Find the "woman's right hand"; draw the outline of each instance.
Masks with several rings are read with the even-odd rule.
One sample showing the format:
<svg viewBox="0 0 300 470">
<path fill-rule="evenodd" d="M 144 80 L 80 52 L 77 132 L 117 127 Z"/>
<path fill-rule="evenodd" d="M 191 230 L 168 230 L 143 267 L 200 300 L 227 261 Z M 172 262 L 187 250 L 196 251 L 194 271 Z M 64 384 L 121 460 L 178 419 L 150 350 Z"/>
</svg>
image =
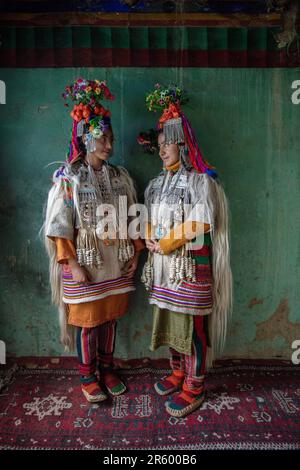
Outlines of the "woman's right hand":
<svg viewBox="0 0 300 470">
<path fill-rule="evenodd" d="M 73 280 L 81 284 L 89 284 L 90 280 L 87 272 L 85 268 L 79 265 L 79 264 L 75 259 L 71 259 L 67 261 L 69 265 L 72 273 Z"/>
<path fill-rule="evenodd" d="M 149 251 L 153 253 L 158 253 L 162 255 L 164 254 L 160 247 L 159 242 L 158 242 L 155 240 L 146 239 L 146 245 Z"/>
</svg>

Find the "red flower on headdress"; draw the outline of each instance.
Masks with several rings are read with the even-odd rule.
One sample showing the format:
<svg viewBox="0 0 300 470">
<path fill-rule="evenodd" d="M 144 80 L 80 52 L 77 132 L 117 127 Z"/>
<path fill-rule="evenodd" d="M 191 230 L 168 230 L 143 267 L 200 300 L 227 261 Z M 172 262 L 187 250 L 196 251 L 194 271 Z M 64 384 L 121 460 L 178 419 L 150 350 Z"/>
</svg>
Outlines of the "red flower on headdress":
<svg viewBox="0 0 300 470">
<path fill-rule="evenodd" d="M 94 109 L 94 113 L 97 115 L 101 115 L 105 117 L 110 117 L 111 114 L 110 111 L 106 110 L 103 106 L 99 105 L 96 105 Z"/>
<path fill-rule="evenodd" d="M 91 109 L 90 107 L 86 105 L 86 106 L 83 107 L 83 118 L 87 118 L 89 117 L 91 113 Z"/>
<path fill-rule="evenodd" d="M 94 114 L 99 115 L 101 115 L 103 110 L 105 109 L 100 105 L 96 105 L 94 108 Z"/>
<path fill-rule="evenodd" d="M 169 107 L 165 109 L 160 119 L 159 120 L 159 127 L 161 128 L 163 127 L 163 123 L 171 119 L 175 119 L 179 117 L 180 117 L 180 110 L 179 105 L 173 104 L 175 103 L 170 103 Z"/>
</svg>

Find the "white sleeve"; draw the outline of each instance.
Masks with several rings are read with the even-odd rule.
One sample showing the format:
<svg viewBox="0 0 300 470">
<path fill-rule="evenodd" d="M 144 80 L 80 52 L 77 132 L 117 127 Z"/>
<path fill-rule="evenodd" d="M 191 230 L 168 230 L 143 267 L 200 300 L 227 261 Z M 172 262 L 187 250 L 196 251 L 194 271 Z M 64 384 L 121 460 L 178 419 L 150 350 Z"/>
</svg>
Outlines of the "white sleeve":
<svg viewBox="0 0 300 470">
<path fill-rule="evenodd" d="M 73 240 L 74 238 L 74 203 L 72 193 L 72 187 L 70 182 L 65 179 L 61 174 L 60 177 L 54 177 L 53 179 L 54 183 L 48 194 L 47 208 L 46 212 L 45 231 L 46 236 L 51 237 L 58 237 Z"/>
<path fill-rule="evenodd" d="M 209 175 L 205 174 L 193 173 L 189 183 L 190 186 L 189 189 L 191 196 L 191 207 L 188 215 L 185 219 L 185 221 L 194 221 L 209 224 L 213 229 L 214 221 L 213 194 L 212 189 L 213 183 L 212 179 Z"/>
</svg>

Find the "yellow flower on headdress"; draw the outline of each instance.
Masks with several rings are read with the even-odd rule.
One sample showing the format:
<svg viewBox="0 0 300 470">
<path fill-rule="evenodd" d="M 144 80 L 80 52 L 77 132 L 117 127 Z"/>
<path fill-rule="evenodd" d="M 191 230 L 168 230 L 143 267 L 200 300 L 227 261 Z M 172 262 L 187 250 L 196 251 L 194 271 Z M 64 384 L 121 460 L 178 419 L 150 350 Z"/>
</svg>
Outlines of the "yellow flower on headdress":
<svg viewBox="0 0 300 470">
<path fill-rule="evenodd" d="M 98 96 L 101 92 L 101 89 L 98 87 L 96 89 L 95 87 L 95 92 Z"/>
<path fill-rule="evenodd" d="M 89 87 L 86 87 L 86 92 L 90 92 L 92 90 L 91 86 L 87 86 Z"/>
</svg>

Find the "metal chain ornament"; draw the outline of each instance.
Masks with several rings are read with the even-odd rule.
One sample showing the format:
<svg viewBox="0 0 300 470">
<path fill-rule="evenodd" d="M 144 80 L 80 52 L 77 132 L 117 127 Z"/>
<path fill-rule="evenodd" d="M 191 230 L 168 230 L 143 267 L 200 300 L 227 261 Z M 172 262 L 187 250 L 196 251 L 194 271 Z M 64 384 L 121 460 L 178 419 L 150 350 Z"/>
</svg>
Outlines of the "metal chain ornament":
<svg viewBox="0 0 300 470">
<path fill-rule="evenodd" d="M 151 290 L 153 283 L 153 255 L 149 250 L 147 260 L 144 266 L 141 278 L 141 280 L 147 290 Z"/>
<path fill-rule="evenodd" d="M 176 250 L 171 256 L 169 276 L 172 283 L 177 283 L 185 281 L 196 283 L 196 264 L 195 259 L 192 258 L 190 251 L 186 249 L 186 245 L 183 245 L 180 249 Z"/>
</svg>

